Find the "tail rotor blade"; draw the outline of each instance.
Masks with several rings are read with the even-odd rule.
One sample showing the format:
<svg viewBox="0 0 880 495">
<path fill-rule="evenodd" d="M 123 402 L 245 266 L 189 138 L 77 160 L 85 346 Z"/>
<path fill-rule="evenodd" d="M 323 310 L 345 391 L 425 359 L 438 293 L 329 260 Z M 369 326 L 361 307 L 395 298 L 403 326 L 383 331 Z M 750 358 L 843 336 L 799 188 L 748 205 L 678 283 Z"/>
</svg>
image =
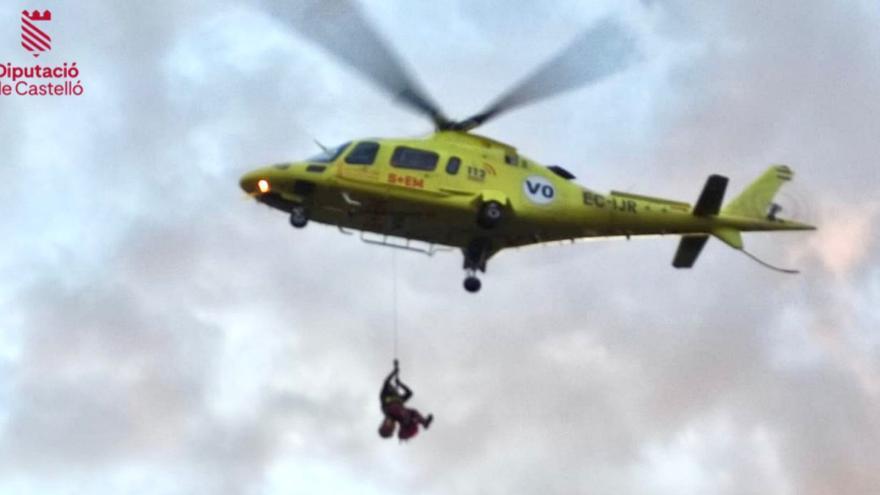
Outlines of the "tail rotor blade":
<svg viewBox="0 0 880 495">
<path fill-rule="evenodd" d="M 398 56 L 377 33 L 355 3 L 350 0 L 287 0 L 269 9 L 270 13 L 290 26 L 297 32 L 309 39 L 369 78 L 375 83 L 411 107 L 431 118 L 438 128 L 447 127 L 450 122 L 441 111 L 409 74 Z"/>
</svg>

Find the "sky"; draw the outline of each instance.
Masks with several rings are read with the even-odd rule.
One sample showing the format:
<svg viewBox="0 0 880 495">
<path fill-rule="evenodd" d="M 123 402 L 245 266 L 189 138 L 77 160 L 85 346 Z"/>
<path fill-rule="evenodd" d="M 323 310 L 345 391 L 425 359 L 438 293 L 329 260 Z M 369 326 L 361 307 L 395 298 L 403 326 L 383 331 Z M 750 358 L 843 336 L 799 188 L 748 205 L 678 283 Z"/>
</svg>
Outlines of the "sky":
<svg viewBox="0 0 880 495">
<path fill-rule="evenodd" d="M 478 296 L 463 292 L 460 253 L 394 254 L 317 224 L 294 232 L 284 215 L 243 197 L 237 179 L 249 169 L 315 154 L 314 138 L 329 144 L 367 136 L 423 136 L 431 125 L 269 14 L 272 2 L 8 2 L 0 12 L 0 62 L 29 67 L 36 60 L 19 45 L 21 9 L 51 8 L 53 48 L 38 59 L 45 64 L 77 63 L 85 92 L 82 96 L 0 97 L 0 494 L 360 493 L 827 494 L 880 493 L 880 198 L 880 120 L 880 6 L 876 2 L 521 1 L 362 2 L 363 10 L 428 91 L 453 118 L 473 114 L 598 19 L 611 15 L 633 31 L 640 62 L 601 82 L 506 114 L 477 131 L 508 143 L 540 163 L 565 165 L 591 190 L 618 189 L 693 202 L 709 173 L 727 175 L 734 194 L 772 163 L 787 163 L 797 174 L 779 196 L 787 214 L 819 226 L 816 232 L 745 235 L 746 247 L 769 261 L 802 270 L 798 276 L 775 274 L 713 239 L 692 271 L 672 269 L 675 237 L 505 251 L 492 259 Z M 378 390 L 394 356 L 394 281 L 402 378 L 414 388 L 413 405 L 436 416 L 432 428 L 406 444 L 379 439 Z"/>
</svg>

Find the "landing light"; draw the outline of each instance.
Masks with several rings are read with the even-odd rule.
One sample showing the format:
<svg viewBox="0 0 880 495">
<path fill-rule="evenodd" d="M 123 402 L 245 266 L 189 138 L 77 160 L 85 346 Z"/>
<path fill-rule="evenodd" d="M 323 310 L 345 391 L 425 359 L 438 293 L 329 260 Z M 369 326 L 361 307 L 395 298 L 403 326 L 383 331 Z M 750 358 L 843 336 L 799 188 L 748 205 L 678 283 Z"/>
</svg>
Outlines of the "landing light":
<svg viewBox="0 0 880 495">
<path fill-rule="evenodd" d="M 258 188 L 261 193 L 265 193 L 269 192 L 270 188 L 269 182 L 264 179 L 260 179 L 257 184 Z"/>
</svg>

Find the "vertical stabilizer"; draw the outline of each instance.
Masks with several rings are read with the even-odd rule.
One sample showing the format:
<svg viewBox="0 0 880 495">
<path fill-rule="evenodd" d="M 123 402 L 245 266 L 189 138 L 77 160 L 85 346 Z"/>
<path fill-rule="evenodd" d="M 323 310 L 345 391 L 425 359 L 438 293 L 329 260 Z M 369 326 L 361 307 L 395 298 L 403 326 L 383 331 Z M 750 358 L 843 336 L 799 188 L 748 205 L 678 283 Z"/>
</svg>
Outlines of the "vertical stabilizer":
<svg viewBox="0 0 880 495">
<path fill-rule="evenodd" d="M 787 165 L 773 165 L 763 174 L 746 188 L 743 192 L 722 209 L 722 214 L 753 218 L 768 219 L 771 212 L 775 213 L 771 208 L 772 200 L 782 185 L 793 178 L 793 173 Z"/>
<path fill-rule="evenodd" d="M 686 235 L 682 237 L 672 263 L 675 268 L 691 268 L 708 240 L 710 236 L 703 234 L 699 235 Z"/>
</svg>

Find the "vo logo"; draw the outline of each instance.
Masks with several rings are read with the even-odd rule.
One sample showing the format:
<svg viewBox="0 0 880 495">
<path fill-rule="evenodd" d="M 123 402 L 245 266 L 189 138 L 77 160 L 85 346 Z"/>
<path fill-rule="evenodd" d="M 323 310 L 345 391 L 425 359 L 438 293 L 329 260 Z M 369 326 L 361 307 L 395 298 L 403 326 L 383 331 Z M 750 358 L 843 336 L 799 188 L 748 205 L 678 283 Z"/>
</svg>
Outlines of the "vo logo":
<svg viewBox="0 0 880 495">
<path fill-rule="evenodd" d="M 531 202 L 542 205 L 551 203 L 555 198 L 555 189 L 549 180 L 540 176 L 530 176 L 525 181 L 523 185 L 523 190 L 526 196 Z"/>
</svg>

